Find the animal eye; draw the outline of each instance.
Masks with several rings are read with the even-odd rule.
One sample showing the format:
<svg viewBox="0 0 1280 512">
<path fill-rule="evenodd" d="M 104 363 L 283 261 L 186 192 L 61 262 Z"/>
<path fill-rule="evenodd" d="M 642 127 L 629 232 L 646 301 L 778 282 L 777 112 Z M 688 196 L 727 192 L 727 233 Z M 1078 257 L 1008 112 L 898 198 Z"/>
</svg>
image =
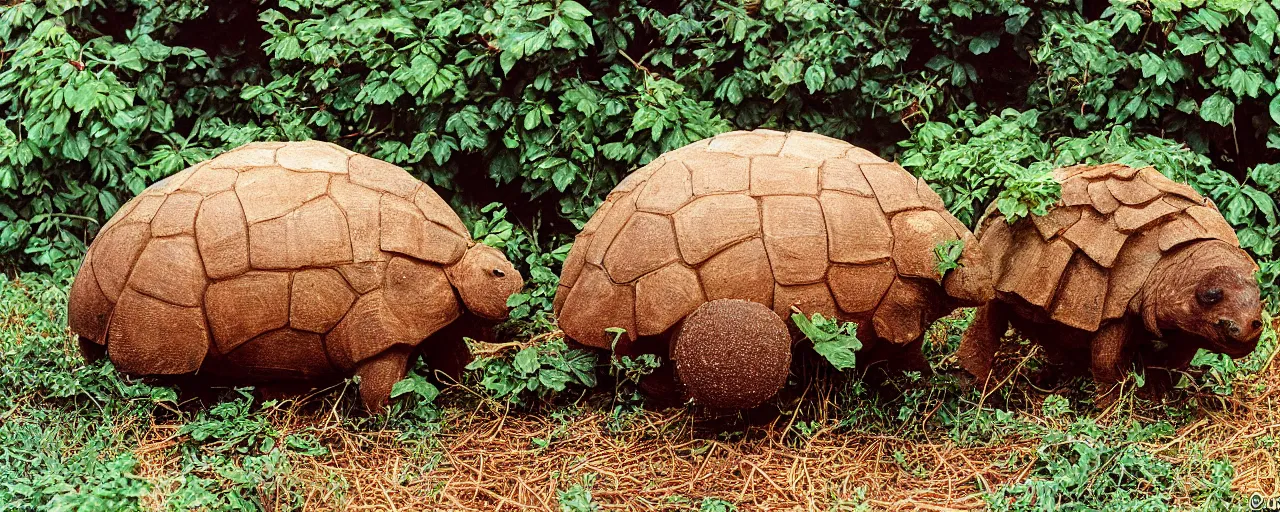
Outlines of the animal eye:
<svg viewBox="0 0 1280 512">
<path fill-rule="evenodd" d="M 1211 289 L 1204 290 L 1198 293 L 1198 300 L 1202 303 L 1208 305 L 1216 304 L 1223 299 L 1223 292 L 1221 288 L 1209 288 Z"/>
<path fill-rule="evenodd" d="M 504 277 L 506 273 L 499 269 L 494 269 L 493 268 L 492 273 L 495 277 Z"/>
</svg>

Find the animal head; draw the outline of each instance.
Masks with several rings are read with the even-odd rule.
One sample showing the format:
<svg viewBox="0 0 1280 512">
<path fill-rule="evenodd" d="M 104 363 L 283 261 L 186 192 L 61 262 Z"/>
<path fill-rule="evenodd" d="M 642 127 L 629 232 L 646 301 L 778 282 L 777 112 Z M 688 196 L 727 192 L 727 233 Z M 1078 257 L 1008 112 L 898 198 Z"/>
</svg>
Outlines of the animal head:
<svg viewBox="0 0 1280 512">
<path fill-rule="evenodd" d="M 451 283 L 459 293 L 466 308 L 478 316 L 489 320 L 498 321 L 505 320 L 510 312 L 506 302 L 510 296 L 520 291 L 523 286 L 523 278 L 501 251 L 482 244 L 473 244 L 458 262 L 446 269 Z"/>
<path fill-rule="evenodd" d="M 1204 348 L 1238 358 L 1249 354 L 1255 349 L 1262 330 L 1260 289 L 1254 276 L 1257 267 L 1247 254 L 1240 249 L 1222 241 L 1213 240 L 1198 243 L 1165 256 L 1154 270 L 1143 306 L 1143 319 L 1148 329 L 1159 335 L 1162 329 L 1172 329 L 1205 340 Z"/>
<path fill-rule="evenodd" d="M 945 293 L 961 306 L 980 306 L 991 300 L 994 296 L 994 278 L 989 264 L 976 237 L 967 233 L 964 239 L 964 246 L 958 261 L 960 265 L 948 273 L 943 280 L 943 286 Z"/>
</svg>

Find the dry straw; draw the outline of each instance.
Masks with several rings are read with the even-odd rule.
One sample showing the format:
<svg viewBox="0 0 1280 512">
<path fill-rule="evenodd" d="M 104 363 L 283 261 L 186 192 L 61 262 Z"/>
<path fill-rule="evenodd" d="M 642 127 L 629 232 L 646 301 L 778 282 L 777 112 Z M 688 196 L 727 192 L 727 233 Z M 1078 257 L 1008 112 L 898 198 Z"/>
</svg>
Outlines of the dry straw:
<svg viewBox="0 0 1280 512">
<path fill-rule="evenodd" d="M 946 432 L 904 425 L 913 435 L 858 433 L 836 427 L 841 411 L 832 401 L 838 384 L 820 378 L 809 384 L 791 404 L 793 414 L 784 414 L 730 436 L 719 435 L 687 407 L 641 412 L 622 428 L 611 432 L 608 393 L 589 394 L 571 414 L 550 415 L 548 411 L 522 412 L 483 398 L 459 385 L 446 392 L 442 432 L 429 444 L 417 445 L 400 442 L 396 431 L 354 432 L 332 406 L 333 396 L 304 399 L 270 411 L 270 421 L 284 436 L 310 428 L 332 452 L 330 456 L 300 458 L 275 488 L 258 489 L 264 502 L 284 506 L 283 490 L 301 493 L 307 510 L 559 510 L 558 492 L 595 475 L 589 486 L 596 502 L 615 510 L 694 510 L 703 497 L 716 497 L 735 503 L 741 510 L 856 510 L 859 504 L 873 510 L 969 510 L 986 508 L 980 490 L 1021 481 L 1031 473 L 1039 438 L 1014 438 L 998 446 L 958 447 Z M 1219 406 L 1202 408 L 1199 417 L 1185 423 L 1167 442 L 1144 445 L 1147 450 L 1176 465 L 1187 461 L 1193 452 L 1207 460 L 1228 458 L 1236 468 L 1232 488 L 1246 496 L 1254 491 L 1280 496 L 1276 454 L 1255 442 L 1259 437 L 1280 435 L 1280 380 L 1271 369 L 1275 357 L 1249 382 L 1238 383 L 1235 396 L 1202 400 Z M 161 509 L 178 469 L 178 424 L 155 424 L 137 449 L 141 476 L 157 484 L 145 503 Z M 1144 414 L 1130 401 L 1121 401 L 1113 409 L 1097 414 L 1102 423 Z M 818 427 L 805 438 L 786 434 L 798 416 Z M 1169 489 L 1178 508 L 1195 506 L 1188 489 Z M 1039 407 L 1025 406 L 1020 412 L 1038 415 Z M 1050 423 L 1063 420 L 1035 416 L 1032 421 Z M 1006 462 L 1016 455 L 1019 464 L 1009 467 Z"/>
</svg>

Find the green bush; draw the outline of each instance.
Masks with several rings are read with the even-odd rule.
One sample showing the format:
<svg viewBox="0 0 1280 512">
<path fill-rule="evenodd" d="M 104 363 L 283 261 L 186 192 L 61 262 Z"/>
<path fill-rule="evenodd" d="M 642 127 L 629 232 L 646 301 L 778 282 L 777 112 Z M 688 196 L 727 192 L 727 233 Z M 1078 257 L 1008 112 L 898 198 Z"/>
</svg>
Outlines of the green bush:
<svg viewBox="0 0 1280 512">
<path fill-rule="evenodd" d="M 305 0 L 251 1 L 11 0 L 0 11 L 0 252 L 7 266 L 52 268 L 66 277 L 100 225 L 127 198 L 163 176 L 248 140 L 324 138 L 406 167 L 444 193 L 472 222 L 486 217 L 472 205 L 505 202 L 509 220 L 529 236 L 512 238 L 521 265 L 556 273 L 564 245 L 618 178 L 665 151 L 728 129 L 761 127 L 806 129 L 840 137 L 894 158 L 934 182 L 955 213 L 970 223 L 992 200 L 1016 216 L 1040 207 L 1057 193 L 1043 172 L 1057 164 L 1120 158 L 1153 163 L 1213 196 L 1272 278 L 1280 231 L 1275 218 L 1280 130 L 1276 4 L 1263 0 L 1065 2 L 1061 0 L 883 0 L 842 3 L 808 0 L 677 2 L 666 0 Z M 534 271 L 537 288 L 520 303 L 529 319 L 546 310 L 551 281 Z"/>
<path fill-rule="evenodd" d="M 555 339 L 504 354 L 479 357 L 467 365 L 467 370 L 475 370 L 481 387 L 494 398 L 524 405 L 535 399 L 546 398 L 554 394 L 563 392 L 570 388 L 591 388 L 597 384 L 595 371 L 599 361 L 595 353 L 579 348 L 569 348 L 562 339 Z"/>
</svg>

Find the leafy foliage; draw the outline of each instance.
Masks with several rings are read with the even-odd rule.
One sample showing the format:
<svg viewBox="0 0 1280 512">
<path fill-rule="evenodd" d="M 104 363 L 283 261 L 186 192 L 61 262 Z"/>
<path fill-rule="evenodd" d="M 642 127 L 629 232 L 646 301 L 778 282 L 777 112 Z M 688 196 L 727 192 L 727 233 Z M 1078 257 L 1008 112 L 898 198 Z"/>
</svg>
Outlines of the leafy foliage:
<svg viewBox="0 0 1280 512">
<path fill-rule="evenodd" d="M 1036 111 L 1020 112 L 1007 108 L 999 116 L 991 116 L 980 122 L 981 116 L 975 112 L 963 111 L 950 115 L 948 121 L 926 122 L 916 128 L 910 139 L 901 143 L 905 150 L 901 164 L 940 189 L 939 194 L 961 222 L 971 225 L 975 224 L 984 206 L 993 202 L 1011 223 L 1031 213 L 1042 214 L 1060 197 L 1060 189 L 1047 173 L 1052 169 L 1044 160 L 1050 148 L 1036 133 L 1039 117 Z"/>
<path fill-rule="evenodd" d="M 824 317 L 821 313 L 813 313 L 811 319 L 799 313 L 794 313 L 791 318 L 796 325 L 805 336 L 812 341 L 814 350 L 821 355 L 838 370 L 846 370 L 854 368 L 856 360 L 855 353 L 862 348 L 862 343 L 856 336 L 857 324 L 852 322 L 841 322 L 837 319 Z"/>
<path fill-rule="evenodd" d="M 1000 489 L 988 496 L 988 503 L 993 510 L 1032 510 L 1047 506 L 1063 510 L 1148 510 L 1164 508 L 1170 500 L 1167 489 L 1179 484 L 1178 473 L 1172 464 L 1157 457 L 1141 447 L 1141 443 L 1172 434 L 1172 426 L 1159 422 L 1148 425 L 1126 424 L 1103 427 L 1091 418 L 1076 420 L 1063 430 L 1045 432 L 1033 473 L 1023 482 Z"/>
<path fill-rule="evenodd" d="M 1137 154 L 1171 174 L 1192 182 L 1218 201 L 1250 250 L 1266 263 L 1275 258 L 1275 158 L 1280 155 L 1276 6 L 1264 0 L 1142 4 L 1116 0 L 1109 5 L 1046 1 L 901 0 L 850 4 L 804 1 L 698 2 L 504 0 L 487 2 L 289 0 L 268 4 L 187 0 L 160 5 L 123 0 L 21 2 L 0 8 L 0 253 L 11 265 L 51 268 L 66 276 L 101 223 L 126 199 L 153 181 L 247 140 L 328 139 L 408 168 L 465 210 L 483 236 L 501 238 L 535 286 L 512 301 L 519 319 L 543 323 L 569 237 L 622 175 L 666 151 L 731 128 L 797 128 L 837 136 L 891 156 L 931 182 L 960 219 L 971 224 L 991 202 L 1010 219 L 1039 211 L 1059 193 L 1047 174 L 1051 165 Z M 502 199 L 510 212 L 470 208 Z M 1126 153 L 1086 147 L 1132 145 Z"/>
<path fill-rule="evenodd" d="M 949 240 L 938 243 L 934 248 L 935 258 L 937 262 L 936 269 L 940 277 L 945 277 L 948 272 L 961 266 L 960 260 L 964 246 L 963 240 L 955 239 L 957 240 Z"/>
<path fill-rule="evenodd" d="M 558 491 L 557 495 L 561 512 L 594 512 L 603 509 L 600 505 L 593 500 L 591 489 L 598 475 L 590 474 L 584 475 L 581 483 L 575 483 L 567 489 Z"/>
<path fill-rule="evenodd" d="M 466 365 L 468 370 L 479 370 L 480 385 L 495 398 L 517 403 L 527 403 L 531 399 L 547 397 L 554 393 L 563 392 L 571 386 L 590 388 L 597 384 L 595 372 L 598 361 L 596 354 L 586 350 L 568 347 L 562 338 L 522 348 L 509 357 L 505 355 L 481 357 Z"/>
</svg>

